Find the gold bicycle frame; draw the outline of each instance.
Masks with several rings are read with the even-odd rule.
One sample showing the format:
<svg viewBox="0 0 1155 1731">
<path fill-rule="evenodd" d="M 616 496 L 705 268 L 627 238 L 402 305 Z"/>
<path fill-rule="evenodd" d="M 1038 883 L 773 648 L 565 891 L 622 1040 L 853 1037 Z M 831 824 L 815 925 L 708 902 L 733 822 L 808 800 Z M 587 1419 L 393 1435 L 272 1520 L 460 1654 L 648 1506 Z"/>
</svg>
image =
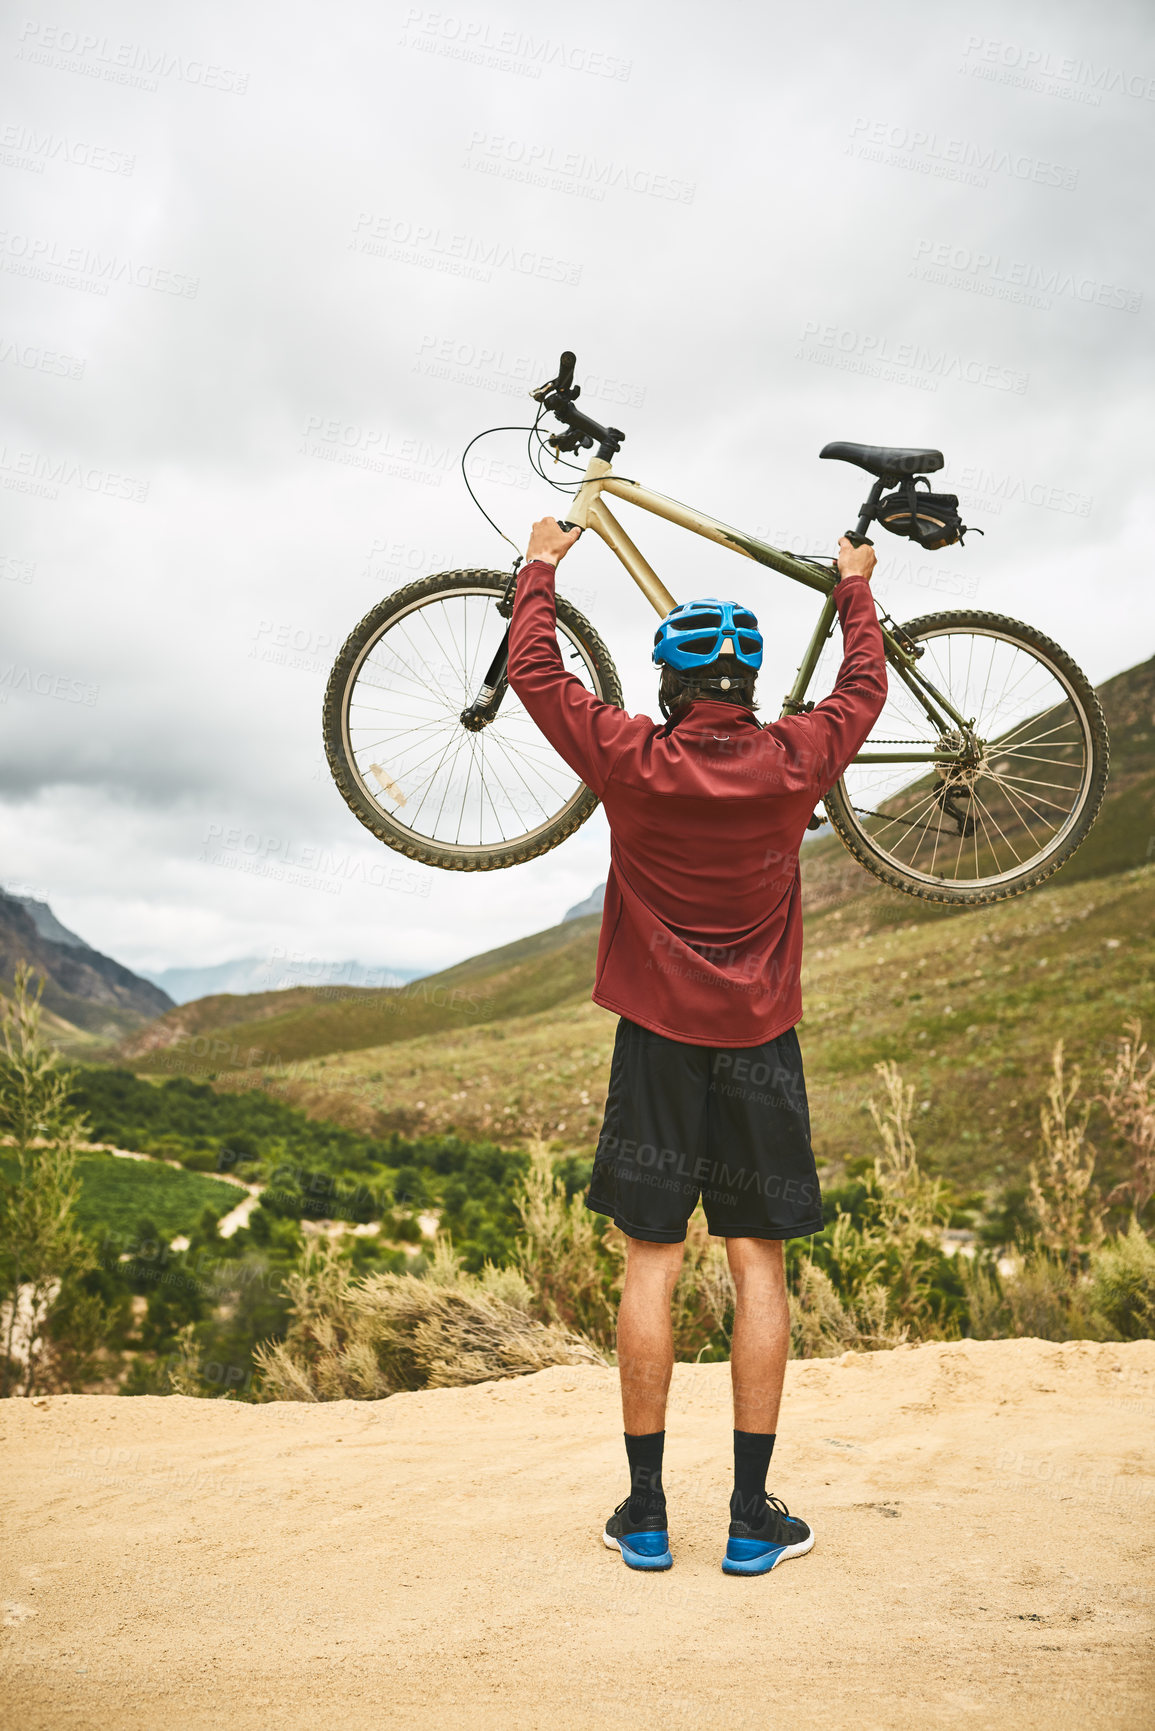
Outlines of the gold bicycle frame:
<svg viewBox="0 0 1155 1731">
<path fill-rule="evenodd" d="M 592 529 L 614 553 L 660 616 L 664 616 L 678 604 L 603 500 L 606 492 L 757 562 L 825 597 L 816 626 L 791 688 L 783 701 L 782 716 L 803 712 L 806 692 L 824 645 L 833 632 L 836 615 L 833 593 L 837 579 L 836 571 L 793 556 L 624 477 L 614 476 L 610 462 L 592 458 L 566 519 L 583 529 Z M 883 625 L 887 659 L 940 732 L 948 732 L 951 724 L 969 734 L 972 725 L 917 670 L 917 657 Z M 965 748 L 954 750 L 883 751 L 859 754 L 854 763 L 954 763 L 965 757 Z"/>
</svg>

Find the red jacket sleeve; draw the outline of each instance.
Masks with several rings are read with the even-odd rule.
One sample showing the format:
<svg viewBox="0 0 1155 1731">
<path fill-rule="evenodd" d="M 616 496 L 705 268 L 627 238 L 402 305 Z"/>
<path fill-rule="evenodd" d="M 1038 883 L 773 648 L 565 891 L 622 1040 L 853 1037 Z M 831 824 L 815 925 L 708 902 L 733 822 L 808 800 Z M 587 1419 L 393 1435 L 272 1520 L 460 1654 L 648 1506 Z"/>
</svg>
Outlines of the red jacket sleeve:
<svg viewBox="0 0 1155 1731">
<path fill-rule="evenodd" d="M 808 714 L 789 717 L 767 728 L 786 749 L 787 758 L 806 785 L 822 795 L 837 782 L 865 740 L 886 703 L 887 673 L 882 635 L 869 585 L 864 578 L 843 578 L 833 590 L 844 638 L 843 659 L 833 691 Z"/>
<path fill-rule="evenodd" d="M 510 685 L 541 732 L 567 764 L 600 798 L 619 750 L 638 724 L 620 709 L 595 697 L 563 664 L 556 636 L 555 569 L 548 562 L 536 561 L 525 566 L 518 575 L 510 636 L 508 674 Z"/>
</svg>

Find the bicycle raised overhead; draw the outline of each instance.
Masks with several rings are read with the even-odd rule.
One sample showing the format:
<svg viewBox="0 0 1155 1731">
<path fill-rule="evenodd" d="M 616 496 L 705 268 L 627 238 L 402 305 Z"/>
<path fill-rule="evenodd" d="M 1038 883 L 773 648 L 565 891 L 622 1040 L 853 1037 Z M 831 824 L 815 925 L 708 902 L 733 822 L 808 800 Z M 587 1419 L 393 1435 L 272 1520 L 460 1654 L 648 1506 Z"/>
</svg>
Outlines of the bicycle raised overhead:
<svg viewBox="0 0 1155 1731">
<path fill-rule="evenodd" d="M 887 702 L 863 748 L 824 799 L 825 813 L 846 849 L 884 883 L 926 901 L 978 905 L 1020 893 L 1052 875 L 1078 848 L 1095 820 L 1107 781 L 1109 742 L 1097 694 L 1070 656 L 1041 632 L 999 614 L 969 609 L 926 615 L 899 625 L 882 613 L 889 678 Z M 460 871 L 492 870 L 527 861 L 560 844 L 591 815 L 598 802 L 538 731 L 507 684 L 506 660 L 516 574 L 480 567 L 436 573 L 379 601 L 349 636 L 331 672 L 324 703 L 325 750 L 337 787 L 358 819 L 387 845 L 422 863 Z M 815 592 L 821 599 L 814 629 L 782 708 L 783 716 L 805 711 L 822 649 L 835 628 L 835 565 L 780 549 L 613 471 L 625 434 L 579 409 L 573 353 L 565 353 L 555 377 L 531 394 L 539 407 L 530 434 L 530 454 L 539 475 L 541 454 L 594 453 L 571 486 L 566 523 L 597 533 L 663 618 L 678 603 L 608 507 L 607 496 L 626 501 Z M 874 478 L 850 539 L 865 539 L 874 522 L 932 552 L 965 536 L 954 495 L 933 493 L 927 478 L 945 463 L 939 450 L 839 443 L 826 444 L 820 456 L 853 464 Z M 557 638 L 572 672 L 599 698 L 621 706 L 621 686 L 609 652 L 592 624 L 560 593 L 557 599 Z M 547 415 L 560 425 L 546 437 L 540 428 Z"/>
</svg>

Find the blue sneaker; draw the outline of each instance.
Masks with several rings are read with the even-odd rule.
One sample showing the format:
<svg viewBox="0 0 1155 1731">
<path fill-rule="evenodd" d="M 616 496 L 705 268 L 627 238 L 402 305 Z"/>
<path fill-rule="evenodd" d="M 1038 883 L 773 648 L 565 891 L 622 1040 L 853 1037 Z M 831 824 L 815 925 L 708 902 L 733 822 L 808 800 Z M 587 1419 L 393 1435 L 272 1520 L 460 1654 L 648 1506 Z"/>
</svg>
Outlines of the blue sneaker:
<svg viewBox="0 0 1155 1731">
<path fill-rule="evenodd" d="M 771 1496 L 761 1521 L 752 1524 L 732 1519 L 722 1568 L 727 1574 L 754 1575 L 769 1572 L 783 1560 L 804 1554 L 812 1549 L 815 1541 L 812 1529 L 801 1519 L 791 1516 L 784 1503 Z"/>
<path fill-rule="evenodd" d="M 615 1510 L 607 1522 L 603 1534 L 603 1541 L 607 1548 L 619 1551 L 625 1563 L 632 1569 L 656 1571 L 670 1569 L 673 1563 L 665 1515 L 650 1516 L 638 1522 L 631 1520 L 628 1511 L 629 1500 L 628 1496 Z"/>
</svg>

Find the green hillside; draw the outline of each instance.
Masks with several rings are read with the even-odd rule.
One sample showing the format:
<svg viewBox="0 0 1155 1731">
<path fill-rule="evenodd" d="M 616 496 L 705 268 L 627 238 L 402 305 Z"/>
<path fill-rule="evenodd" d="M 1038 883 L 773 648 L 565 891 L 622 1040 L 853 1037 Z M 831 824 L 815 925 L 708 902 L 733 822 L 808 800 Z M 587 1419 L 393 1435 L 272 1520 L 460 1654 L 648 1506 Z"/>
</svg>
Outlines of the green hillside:
<svg viewBox="0 0 1155 1731">
<path fill-rule="evenodd" d="M 272 1067 L 321 1054 L 382 1046 L 467 1026 L 547 1010 L 573 997 L 587 995 L 592 983 L 600 919 L 591 916 L 558 926 L 478 956 L 430 977 L 396 989 L 306 988 L 248 996 L 213 996 L 171 1011 L 119 1047 L 120 1058 L 141 1072 L 197 1074 Z"/>
<path fill-rule="evenodd" d="M 805 1014 L 799 1031 L 806 1059 L 816 1149 L 833 1171 L 874 1152 L 875 1134 L 865 1107 L 879 1059 L 895 1058 L 930 1108 L 920 1115 L 921 1144 L 931 1169 L 949 1172 L 959 1185 L 1008 1183 L 1023 1168 L 1037 1129 L 1038 1104 L 1053 1041 L 1061 1036 L 1096 1090 L 1099 1071 L 1127 1017 L 1138 1015 L 1155 1029 L 1155 866 L 1084 883 L 1060 884 L 1018 901 L 935 920 L 879 921 L 875 898 L 867 897 L 809 918 L 803 982 Z M 518 1141 L 538 1127 L 563 1146 L 588 1153 L 600 1122 L 616 1018 L 589 1002 L 585 990 L 544 1012 L 475 1024 L 374 1048 L 318 1057 L 274 1085 L 283 1097 L 310 1113 L 374 1135 L 435 1133 Z M 1110 1167 L 1111 1148 L 1102 1143 L 1102 1158 Z"/>
</svg>

